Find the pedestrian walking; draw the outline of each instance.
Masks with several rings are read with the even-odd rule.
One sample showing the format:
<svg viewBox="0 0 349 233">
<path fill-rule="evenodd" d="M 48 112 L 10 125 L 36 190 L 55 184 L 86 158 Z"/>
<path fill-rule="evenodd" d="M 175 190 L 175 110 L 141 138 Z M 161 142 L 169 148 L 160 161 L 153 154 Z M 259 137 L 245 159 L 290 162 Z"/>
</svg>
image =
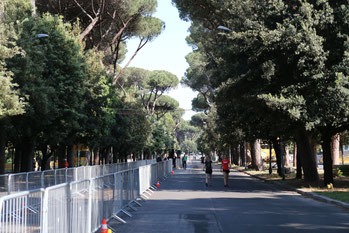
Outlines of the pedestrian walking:
<svg viewBox="0 0 349 233">
<path fill-rule="evenodd" d="M 202 170 L 205 171 L 205 157 L 206 156 L 202 155 L 201 160 L 202 166 Z"/>
<path fill-rule="evenodd" d="M 229 167 L 230 162 L 228 158 L 226 158 L 228 157 L 224 155 L 222 161 L 222 169 L 224 177 L 224 187 L 228 187 L 228 179 L 230 170 Z"/>
<path fill-rule="evenodd" d="M 183 169 L 186 169 L 187 165 L 187 157 L 184 153 L 184 157 L 183 155 L 182 161 Z"/>
<path fill-rule="evenodd" d="M 206 160 L 204 164 L 205 164 L 206 181 L 206 187 L 211 186 L 212 186 L 212 171 L 213 173 L 212 165 L 212 161 L 209 155 L 207 155 L 206 158 Z"/>
</svg>

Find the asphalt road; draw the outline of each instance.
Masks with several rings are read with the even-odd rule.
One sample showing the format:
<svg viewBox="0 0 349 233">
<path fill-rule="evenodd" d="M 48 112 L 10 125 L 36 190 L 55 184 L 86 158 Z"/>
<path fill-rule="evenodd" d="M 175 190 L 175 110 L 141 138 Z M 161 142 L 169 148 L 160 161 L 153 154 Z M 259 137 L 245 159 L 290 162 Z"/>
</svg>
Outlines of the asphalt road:
<svg viewBox="0 0 349 233">
<path fill-rule="evenodd" d="M 298 232 L 315 233 L 349 232 L 349 211 L 331 205 L 305 198 L 294 192 L 282 191 L 271 185 L 264 183 L 239 172 L 231 172 L 229 179 L 229 188 L 223 187 L 223 176 L 217 167 L 213 174 L 213 187 L 205 187 L 204 173 L 198 160 L 190 163 L 187 170 L 177 170 L 175 175 L 171 175 L 166 181 L 162 182 L 160 187 L 146 202 L 142 202 L 143 207 L 138 207 L 136 212 L 132 211 L 133 217 L 122 216 L 128 223 L 122 224 L 112 220 L 109 224 L 119 233 L 214 233 L 223 232 L 246 233 L 291 233 Z"/>
</svg>

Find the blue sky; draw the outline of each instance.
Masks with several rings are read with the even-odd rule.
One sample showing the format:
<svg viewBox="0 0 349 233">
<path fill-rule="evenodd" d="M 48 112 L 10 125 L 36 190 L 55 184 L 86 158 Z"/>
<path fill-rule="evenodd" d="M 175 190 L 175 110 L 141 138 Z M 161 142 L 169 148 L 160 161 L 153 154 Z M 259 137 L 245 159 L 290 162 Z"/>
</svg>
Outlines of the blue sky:
<svg viewBox="0 0 349 233">
<path fill-rule="evenodd" d="M 137 55 L 130 65 L 130 67 L 138 67 L 150 70 L 166 70 L 176 75 L 180 79 L 183 77 L 188 66 L 185 59 L 185 56 L 192 51 L 191 47 L 187 45 L 185 39 L 188 34 L 189 36 L 188 29 L 191 23 L 182 21 L 179 17 L 178 9 L 171 5 L 171 0 L 158 0 L 158 5 L 157 12 L 153 15 L 165 22 L 166 27 L 162 34 L 152 42 L 147 44 Z M 181 108 L 187 109 L 191 109 L 191 101 L 196 95 L 190 88 L 179 85 L 177 89 L 171 91 L 167 94 L 176 99 L 179 103 Z M 135 50 L 138 44 L 138 40 L 130 40 L 128 43 L 128 53 L 124 62 L 124 65 Z M 185 120 L 189 120 L 192 115 L 196 114 L 192 111 L 187 111 L 183 117 Z"/>
</svg>

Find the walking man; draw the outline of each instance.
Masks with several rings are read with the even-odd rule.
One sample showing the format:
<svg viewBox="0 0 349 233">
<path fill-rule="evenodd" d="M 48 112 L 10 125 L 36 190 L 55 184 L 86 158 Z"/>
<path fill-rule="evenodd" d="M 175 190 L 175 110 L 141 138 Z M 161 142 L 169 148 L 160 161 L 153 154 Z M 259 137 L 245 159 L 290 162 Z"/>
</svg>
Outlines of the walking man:
<svg viewBox="0 0 349 233">
<path fill-rule="evenodd" d="M 202 155 L 201 160 L 202 166 L 202 170 L 205 171 L 205 157 L 206 156 Z"/>
<path fill-rule="evenodd" d="M 211 159 L 209 155 L 207 155 L 206 158 L 205 165 L 206 181 L 206 187 L 211 186 L 212 186 L 212 163 Z"/>
<path fill-rule="evenodd" d="M 185 153 L 182 159 L 183 170 L 184 169 L 186 169 L 187 163 L 187 157 Z"/>
</svg>

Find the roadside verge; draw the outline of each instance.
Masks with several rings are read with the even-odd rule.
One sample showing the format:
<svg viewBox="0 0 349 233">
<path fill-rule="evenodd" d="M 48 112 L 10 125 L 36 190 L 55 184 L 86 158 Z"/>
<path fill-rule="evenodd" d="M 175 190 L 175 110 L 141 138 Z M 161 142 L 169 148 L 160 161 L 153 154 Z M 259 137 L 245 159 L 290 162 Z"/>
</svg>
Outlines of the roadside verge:
<svg viewBox="0 0 349 233">
<path fill-rule="evenodd" d="M 289 185 L 276 181 L 265 179 L 267 178 L 262 177 L 252 174 L 247 171 L 238 169 L 232 169 L 235 171 L 241 172 L 246 174 L 252 177 L 262 181 L 266 183 L 268 183 L 278 187 L 278 188 L 289 191 L 293 191 L 298 193 L 305 197 L 309 198 L 326 203 L 332 204 L 345 209 L 349 210 L 349 204 L 344 202 L 327 197 L 305 190 L 298 188 L 293 187 Z"/>
</svg>

